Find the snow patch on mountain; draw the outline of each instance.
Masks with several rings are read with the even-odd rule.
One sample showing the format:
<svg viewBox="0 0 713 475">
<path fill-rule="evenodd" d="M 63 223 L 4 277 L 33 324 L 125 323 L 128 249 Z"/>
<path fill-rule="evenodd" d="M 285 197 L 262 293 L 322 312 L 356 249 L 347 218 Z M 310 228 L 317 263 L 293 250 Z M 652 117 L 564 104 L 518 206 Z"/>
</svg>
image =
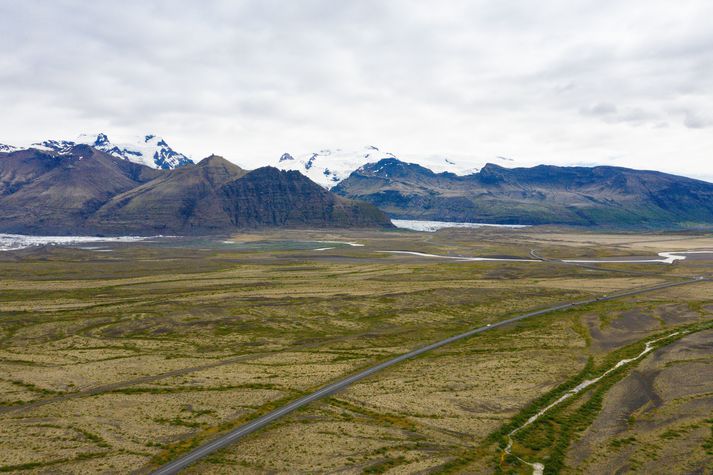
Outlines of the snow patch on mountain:
<svg viewBox="0 0 713 475">
<path fill-rule="evenodd" d="M 2 144 L 0 142 L 0 153 L 8 153 L 13 152 L 19 150 L 19 148 L 10 145 Z"/>
<path fill-rule="evenodd" d="M 353 151 L 347 151 L 340 149 L 327 149 L 300 155 L 293 155 L 285 152 L 273 166 L 283 170 L 297 170 L 315 182 L 326 188 L 330 188 L 346 178 L 361 165 L 370 161 L 376 161 L 387 156 L 379 151 L 376 147 L 365 147 L 364 149 Z"/>
<path fill-rule="evenodd" d="M 105 133 L 97 134 L 82 134 L 75 141 L 59 140 L 48 140 L 32 144 L 30 147 L 62 154 L 66 154 L 75 146 L 79 144 L 87 145 L 121 159 L 159 169 L 172 169 L 194 163 L 189 157 L 172 149 L 163 138 L 151 134 L 145 135 L 127 143 L 112 143 Z"/>
<path fill-rule="evenodd" d="M 380 150 L 377 146 L 370 145 L 357 150 L 325 149 L 316 152 L 294 155 L 285 152 L 272 166 L 285 170 L 297 170 L 315 182 L 329 189 L 348 177 L 354 171 L 369 163 L 375 163 L 383 159 L 393 158 L 411 163 L 416 163 L 431 170 L 436 173 L 448 172 L 460 175 L 468 175 L 478 172 L 485 162 L 481 163 L 475 163 L 471 160 L 457 159 L 441 155 L 410 155 L 401 157 L 391 152 Z"/>
<path fill-rule="evenodd" d="M 31 144 L 28 148 L 33 148 L 44 151 L 48 151 L 55 152 L 59 154 L 65 154 L 70 152 L 73 147 L 77 145 L 77 142 L 72 141 L 60 140 L 47 140 Z"/>
</svg>

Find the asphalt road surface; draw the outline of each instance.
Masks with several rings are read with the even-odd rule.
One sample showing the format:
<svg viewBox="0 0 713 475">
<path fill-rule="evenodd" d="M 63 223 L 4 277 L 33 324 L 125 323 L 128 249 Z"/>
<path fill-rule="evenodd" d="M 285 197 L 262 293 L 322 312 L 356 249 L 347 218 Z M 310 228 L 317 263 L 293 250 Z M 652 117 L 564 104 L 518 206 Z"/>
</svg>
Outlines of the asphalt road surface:
<svg viewBox="0 0 713 475">
<path fill-rule="evenodd" d="M 309 404 L 314 401 L 333 394 L 356 382 L 396 364 L 413 358 L 454 342 L 465 339 L 477 334 L 523 320 L 532 317 L 602 301 L 608 301 L 624 297 L 661 290 L 672 287 L 686 285 L 707 280 L 701 276 L 686 280 L 661 284 L 655 286 L 614 293 L 604 296 L 561 304 L 521 315 L 477 328 L 436 342 L 393 358 L 335 382 L 270 412 L 223 435 L 199 447 L 152 472 L 153 475 L 166 475 L 175 474 L 202 458 L 207 456 L 234 443 L 243 437 L 268 425 L 273 421 Z"/>
</svg>

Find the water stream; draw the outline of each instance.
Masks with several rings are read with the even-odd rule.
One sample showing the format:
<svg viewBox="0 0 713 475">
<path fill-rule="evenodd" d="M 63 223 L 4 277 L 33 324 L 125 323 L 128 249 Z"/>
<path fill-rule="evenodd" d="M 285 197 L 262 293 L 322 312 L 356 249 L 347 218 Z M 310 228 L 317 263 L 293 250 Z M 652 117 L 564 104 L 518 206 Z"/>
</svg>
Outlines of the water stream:
<svg viewBox="0 0 713 475">
<path fill-rule="evenodd" d="M 633 264 L 654 263 L 672 264 L 676 261 L 685 260 L 687 254 L 713 254 L 713 250 L 708 251 L 684 251 L 662 252 L 658 253 L 659 258 L 648 259 L 646 258 L 629 258 L 625 257 L 604 259 L 562 259 L 561 262 L 574 264 L 589 263 L 595 264 L 614 263 L 624 264 L 629 263 Z M 480 257 L 454 256 L 431 254 L 413 251 L 398 251 L 377 251 L 384 253 L 411 255 L 422 257 L 449 259 L 460 261 L 495 261 L 518 262 L 533 262 L 538 263 L 543 262 L 541 259 L 516 258 Z"/>
<path fill-rule="evenodd" d="M 503 450 L 505 454 L 512 455 L 513 437 L 516 433 L 522 430 L 537 420 L 553 408 L 592 385 L 596 383 L 621 367 L 641 358 L 653 350 L 656 343 L 681 333 L 682 332 L 675 332 L 666 336 L 646 342 L 643 351 L 633 358 L 622 359 L 615 365 L 595 379 L 585 380 L 574 388 L 568 391 L 561 397 L 532 416 L 522 425 L 511 431 L 508 435 L 508 444 Z M 545 466 L 538 462 L 528 462 L 517 456 L 517 459 L 533 468 L 533 475 L 543 475 Z"/>
</svg>

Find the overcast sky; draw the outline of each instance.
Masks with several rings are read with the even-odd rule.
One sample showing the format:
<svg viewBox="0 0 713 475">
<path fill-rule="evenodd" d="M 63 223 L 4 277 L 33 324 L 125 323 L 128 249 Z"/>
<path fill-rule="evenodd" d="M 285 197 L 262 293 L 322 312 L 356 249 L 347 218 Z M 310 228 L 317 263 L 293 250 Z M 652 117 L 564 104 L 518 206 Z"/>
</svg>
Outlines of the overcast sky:
<svg viewBox="0 0 713 475">
<path fill-rule="evenodd" d="M 713 2 L 709 0 L 541 1 L 376 0 L 132 1 L 0 0 L 0 143 L 22 144 L 47 138 L 73 138 L 83 132 L 105 131 L 111 138 L 152 132 L 163 136 L 176 149 L 200 158 L 214 152 L 244 165 L 258 165 L 287 152 L 297 154 L 328 147 L 354 148 L 372 144 L 405 158 L 436 154 L 480 162 L 510 156 L 520 164 L 607 164 L 663 170 L 713 181 Z"/>
</svg>

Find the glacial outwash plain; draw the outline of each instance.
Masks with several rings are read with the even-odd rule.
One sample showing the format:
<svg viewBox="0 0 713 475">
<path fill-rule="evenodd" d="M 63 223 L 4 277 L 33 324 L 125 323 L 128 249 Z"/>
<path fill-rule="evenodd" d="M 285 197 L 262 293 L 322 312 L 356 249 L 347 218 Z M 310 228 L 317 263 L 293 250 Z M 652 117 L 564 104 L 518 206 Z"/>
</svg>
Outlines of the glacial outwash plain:
<svg viewBox="0 0 713 475">
<path fill-rule="evenodd" d="M 160 238 L 38 245 L 0 253 L 0 471 L 14 473 L 173 473 L 170 464 L 197 452 L 180 473 L 252 474 L 263 473 L 661 473 L 709 473 L 713 464 L 713 234 L 690 232 L 641 234 L 593 232 L 554 227 L 482 228 L 420 232 L 405 230 L 254 231 L 222 237 Z M 477 329 L 468 335 L 348 381 L 349 377 L 430 344 Z M 270 413 L 280 416 L 213 451 L 204 448 Z M 318 395 L 291 412 L 278 412 L 294 401 Z M 348 379 L 333 391 L 318 391 Z"/>
</svg>

